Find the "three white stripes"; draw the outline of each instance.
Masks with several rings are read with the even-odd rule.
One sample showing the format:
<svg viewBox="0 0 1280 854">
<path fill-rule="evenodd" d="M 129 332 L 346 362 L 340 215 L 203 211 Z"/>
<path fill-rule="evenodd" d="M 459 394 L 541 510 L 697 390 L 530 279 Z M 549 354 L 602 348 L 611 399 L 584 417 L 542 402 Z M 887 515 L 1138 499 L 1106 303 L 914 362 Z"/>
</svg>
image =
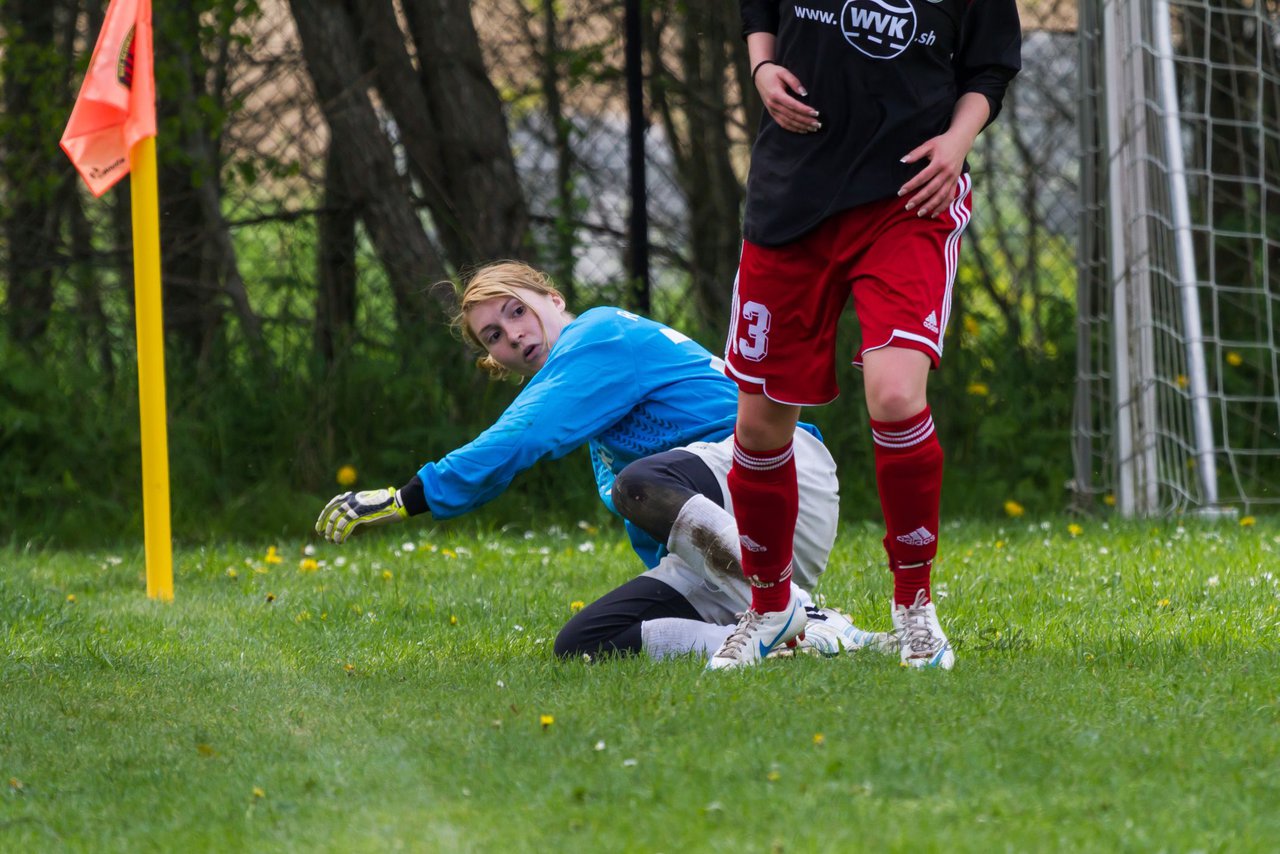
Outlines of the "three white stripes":
<svg viewBox="0 0 1280 854">
<path fill-rule="evenodd" d="M 934 423 L 931 415 L 924 420 L 913 426 L 901 431 L 890 431 L 872 430 L 873 438 L 876 444 L 888 448 L 906 448 L 925 442 L 934 432 Z"/>
<path fill-rule="evenodd" d="M 769 471 L 785 465 L 794 455 L 794 446 L 789 444 L 785 450 L 771 457 L 753 456 L 739 447 L 735 441 L 734 450 L 734 460 L 735 464 L 754 471 Z"/>
</svg>

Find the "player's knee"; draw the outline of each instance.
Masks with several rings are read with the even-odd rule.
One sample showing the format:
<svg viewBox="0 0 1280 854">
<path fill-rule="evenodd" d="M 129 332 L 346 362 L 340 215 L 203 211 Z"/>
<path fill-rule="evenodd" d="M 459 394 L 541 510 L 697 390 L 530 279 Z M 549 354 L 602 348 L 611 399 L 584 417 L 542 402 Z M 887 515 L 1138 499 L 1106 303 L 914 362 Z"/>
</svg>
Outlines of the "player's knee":
<svg viewBox="0 0 1280 854">
<path fill-rule="evenodd" d="M 880 421 L 900 421 L 908 419 L 922 412 L 926 405 L 925 392 L 910 385 L 889 382 L 873 386 L 868 386 L 866 392 L 868 409 L 872 417 Z"/>
<path fill-rule="evenodd" d="M 583 642 L 583 638 L 572 621 L 563 627 L 558 634 L 553 645 L 554 655 L 560 659 L 567 659 L 580 657 L 586 651 Z"/>
<path fill-rule="evenodd" d="M 648 472 L 646 461 L 642 459 L 628 465 L 616 476 L 612 489 L 612 498 L 614 506 L 623 518 L 634 521 L 641 515 L 651 496 L 653 481 Z"/>
</svg>

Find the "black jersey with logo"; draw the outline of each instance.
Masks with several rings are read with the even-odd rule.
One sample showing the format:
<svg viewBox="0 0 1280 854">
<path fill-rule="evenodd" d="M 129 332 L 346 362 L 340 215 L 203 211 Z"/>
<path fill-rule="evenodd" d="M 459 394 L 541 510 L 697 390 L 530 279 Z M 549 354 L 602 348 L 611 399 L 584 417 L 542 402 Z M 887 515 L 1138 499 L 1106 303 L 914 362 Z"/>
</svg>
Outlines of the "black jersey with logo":
<svg viewBox="0 0 1280 854">
<path fill-rule="evenodd" d="M 785 131 L 765 112 L 752 154 L 744 226 L 745 238 L 760 245 L 782 245 L 798 238 L 834 213 L 891 196 L 926 163 L 902 164 L 899 160 L 917 146 L 948 129 L 957 98 L 970 91 L 983 94 L 989 100 L 991 120 L 998 114 L 1006 87 L 1020 68 L 1021 30 L 1014 0 L 739 0 L 745 35 L 766 31 L 777 35 L 775 60 L 796 75 L 809 93 L 797 98 L 820 111 L 821 130 L 806 134 Z"/>
</svg>

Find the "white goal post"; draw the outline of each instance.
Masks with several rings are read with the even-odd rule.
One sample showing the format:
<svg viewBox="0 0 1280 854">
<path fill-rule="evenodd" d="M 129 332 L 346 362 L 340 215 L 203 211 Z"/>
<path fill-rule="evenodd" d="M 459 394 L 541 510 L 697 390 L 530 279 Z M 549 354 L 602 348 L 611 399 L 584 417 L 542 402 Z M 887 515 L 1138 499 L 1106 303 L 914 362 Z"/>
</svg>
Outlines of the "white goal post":
<svg viewBox="0 0 1280 854">
<path fill-rule="evenodd" d="M 1191 510 L 1218 512 L 1280 504 L 1280 379 L 1277 322 L 1280 316 L 1280 0 L 1080 0 L 1082 195 L 1077 392 L 1074 431 L 1075 488 L 1078 504 L 1113 503 L 1123 516 L 1154 515 Z"/>
</svg>

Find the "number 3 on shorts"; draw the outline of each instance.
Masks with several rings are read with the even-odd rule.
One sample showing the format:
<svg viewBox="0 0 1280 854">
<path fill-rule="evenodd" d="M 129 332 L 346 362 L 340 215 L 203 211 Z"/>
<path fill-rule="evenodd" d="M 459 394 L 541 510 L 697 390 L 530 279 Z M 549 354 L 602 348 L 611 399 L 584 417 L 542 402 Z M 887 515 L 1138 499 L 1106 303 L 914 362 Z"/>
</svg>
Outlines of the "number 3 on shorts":
<svg viewBox="0 0 1280 854">
<path fill-rule="evenodd" d="M 766 356 L 768 345 L 768 333 L 770 328 L 771 316 L 769 310 L 762 304 L 755 301 L 747 301 L 742 307 L 740 314 L 735 317 L 732 339 L 737 352 L 744 358 L 750 361 L 759 362 Z M 739 319 L 746 321 L 745 337 L 738 337 Z"/>
</svg>

